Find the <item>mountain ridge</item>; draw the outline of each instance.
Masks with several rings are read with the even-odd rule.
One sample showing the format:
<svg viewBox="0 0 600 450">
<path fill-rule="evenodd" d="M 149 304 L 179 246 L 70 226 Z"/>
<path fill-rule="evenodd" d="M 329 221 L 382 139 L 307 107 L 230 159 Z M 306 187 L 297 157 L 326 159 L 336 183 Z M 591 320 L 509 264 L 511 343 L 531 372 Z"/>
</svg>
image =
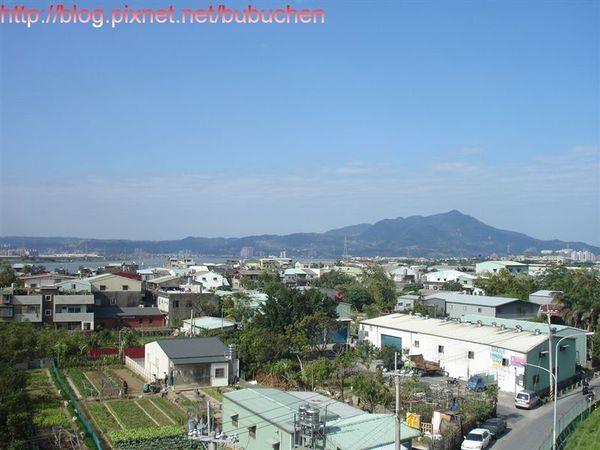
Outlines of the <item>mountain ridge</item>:
<svg viewBox="0 0 600 450">
<path fill-rule="evenodd" d="M 495 254 L 537 253 L 543 250 L 558 250 L 564 248 L 590 251 L 600 255 L 600 248 L 586 243 L 536 239 L 523 233 L 495 228 L 454 209 L 448 212 L 425 216 L 417 215 L 392 219 L 383 219 L 372 224 L 364 223 L 329 230 L 323 233 L 294 233 L 286 235 L 266 234 L 232 238 L 220 237 L 212 238 L 188 236 L 182 239 L 162 240 L 93 239 L 66 237 L 24 237 L 12 236 L 0 237 L 0 246 L 23 247 L 44 251 L 51 249 L 72 252 L 97 252 L 108 255 L 130 255 L 139 250 L 149 253 L 171 253 L 183 251 L 209 255 L 237 256 L 243 247 L 253 247 L 255 254 L 276 254 L 285 249 L 290 256 L 309 257 L 341 257 L 346 245 L 352 256 L 398 256 L 455 257 L 487 256 Z"/>
</svg>

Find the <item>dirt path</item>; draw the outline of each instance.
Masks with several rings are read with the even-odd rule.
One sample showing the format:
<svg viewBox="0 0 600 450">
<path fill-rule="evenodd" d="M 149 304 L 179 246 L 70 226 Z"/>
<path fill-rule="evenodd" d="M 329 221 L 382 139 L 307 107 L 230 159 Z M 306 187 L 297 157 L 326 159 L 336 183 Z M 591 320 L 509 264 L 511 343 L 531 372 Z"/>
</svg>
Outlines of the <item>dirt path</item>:
<svg viewBox="0 0 600 450">
<path fill-rule="evenodd" d="M 143 385 L 144 383 L 127 369 L 125 367 L 120 369 L 111 369 L 111 372 L 115 374 L 115 376 L 122 380 L 124 379 L 128 384 L 128 395 L 138 395 L 143 393 Z"/>
</svg>

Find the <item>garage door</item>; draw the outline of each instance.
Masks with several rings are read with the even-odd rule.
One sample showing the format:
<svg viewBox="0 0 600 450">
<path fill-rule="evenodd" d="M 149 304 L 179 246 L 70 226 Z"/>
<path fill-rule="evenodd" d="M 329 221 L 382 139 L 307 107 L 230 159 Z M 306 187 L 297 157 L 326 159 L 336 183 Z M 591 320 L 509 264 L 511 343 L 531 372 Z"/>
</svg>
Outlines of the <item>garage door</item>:
<svg viewBox="0 0 600 450">
<path fill-rule="evenodd" d="M 388 345 L 395 347 L 398 350 L 402 350 L 402 338 L 398 337 L 391 336 L 383 334 L 381 336 L 381 346 Z"/>
</svg>

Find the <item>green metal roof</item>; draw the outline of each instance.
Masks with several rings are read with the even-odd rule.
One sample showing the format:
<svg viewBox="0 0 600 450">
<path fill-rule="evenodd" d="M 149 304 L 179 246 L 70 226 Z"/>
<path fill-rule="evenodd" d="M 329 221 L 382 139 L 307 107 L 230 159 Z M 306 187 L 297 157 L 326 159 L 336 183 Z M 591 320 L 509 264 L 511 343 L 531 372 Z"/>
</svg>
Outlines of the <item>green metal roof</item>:
<svg viewBox="0 0 600 450">
<path fill-rule="evenodd" d="M 370 414 L 366 413 L 361 415 L 345 419 L 341 419 L 327 424 L 327 448 L 339 448 L 345 450 L 359 450 L 376 448 L 395 443 L 395 416 L 392 414 Z M 420 431 L 409 427 L 403 423 L 401 425 L 401 440 L 404 441 L 420 436 Z"/>
</svg>

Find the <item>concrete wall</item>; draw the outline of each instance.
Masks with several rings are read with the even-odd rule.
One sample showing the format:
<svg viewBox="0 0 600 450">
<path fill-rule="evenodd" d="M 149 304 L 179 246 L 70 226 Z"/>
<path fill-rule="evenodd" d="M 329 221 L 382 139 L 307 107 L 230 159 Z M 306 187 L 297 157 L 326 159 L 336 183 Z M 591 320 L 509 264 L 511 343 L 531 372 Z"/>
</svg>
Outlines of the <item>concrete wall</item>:
<svg viewBox="0 0 600 450">
<path fill-rule="evenodd" d="M 144 369 L 153 379 L 153 375 L 156 375 L 161 381 L 164 377 L 164 372 L 169 373 L 170 369 L 169 360 L 167 356 L 160 347 L 156 341 L 154 341 L 145 345 L 144 350 L 145 350 Z"/>
<path fill-rule="evenodd" d="M 402 348 L 408 350 L 409 355 L 422 354 L 426 360 L 438 362 L 450 376 L 466 380 L 471 376 L 477 374 L 489 374 L 495 377 L 501 390 L 509 392 L 522 389 L 516 385 L 516 377 L 523 374 L 524 368 L 513 365 L 520 361 L 526 361 L 526 355 L 521 353 L 480 344 L 424 334 L 383 328 L 361 324 L 359 335 L 363 340 L 367 340 L 377 347 L 381 347 L 381 334 L 402 338 Z M 443 346 L 443 353 L 439 352 L 439 346 Z M 470 359 L 469 352 L 473 352 Z M 368 337 L 364 334 L 368 331 Z"/>
<path fill-rule="evenodd" d="M 222 403 L 222 431 L 229 435 L 236 434 L 239 436 L 239 441 L 238 446 L 247 450 L 267 450 L 272 449 L 274 443 L 280 442 L 280 450 L 293 450 L 293 436 L 271 424 L 259 416 L 255 415 L 252 411 L 234 403 L 225 396 Z M 256 425 L 256 434 L 254 438 L 250 437 L 248 427 Z M 237 427 L 233 422 L 231 416 L 237 414 L 238 418 Z"/>
</svg>

